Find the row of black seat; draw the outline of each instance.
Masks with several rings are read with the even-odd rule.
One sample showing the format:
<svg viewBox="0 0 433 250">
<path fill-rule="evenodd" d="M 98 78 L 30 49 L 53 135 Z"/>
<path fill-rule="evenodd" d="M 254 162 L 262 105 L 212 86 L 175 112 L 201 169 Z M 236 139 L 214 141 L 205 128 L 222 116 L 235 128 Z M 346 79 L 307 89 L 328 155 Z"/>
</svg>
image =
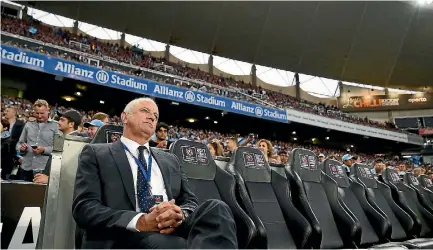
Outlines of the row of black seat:
<svg viewBox="0 0 433 250">
<path fill-rule="evenodd" d="M 432 215 L 433 187 L 426 175 L 418 178 L 406 173 L 402 182 L 394 170 L 386 169 L 378 181 L 367 166 L 356 164 L 351 168 L 351 174 L 349 178 L 339 161 L 327 160 L 319 165 L 314 152 L 302 149 L 293 149 L 287 166 L 269 166 L 259 149 L 240 147 L 230 159 L 219 159 L 215 161 L 205 144 L 186 140 L 179 140 L 171 145 L 170 151 L 176 155 L 194 191 L 200 202 L 210 199 L 221 199 L 229 205 L 234 215 L 237 225 L 239 248 L 365 248 L 369 247 L 382 248 L 433 248 L 433 239 L 427 237 L 432 237 L 433 225 Z M 100 129 L 92 143 L 101 143 L 110 142 L 110 133 L 121 133 L 122 128 L 110 125 Z"/>
<path fill-rule="evenodd" d="M 261 152 L 255 148 L 240 147 L 228 161 L 215 161 L 204 144 L 186 140 L 177 140 L 169 150 L 177 156 L 190 184 L 201 202 L 208 199 L 220 199 L 227 203 L 231 208 L 237 223 L 239 244 L 240 248 L 381 248 L 389 247 L 416 248 L 433 248 L 433 222 L 432 191 L 425 176 L 417 178 L 410 174 L 405 175 L 405 182 L 401 181 L 397 173 L 390 169 L 385 169 L 382 179 L 377 180 L 365 165 L 354 164 L 350 178 L 338 161 L 328 160 L 319 165 L 314 152 L 302 149 L 293 149 L 287 166 L 269 166 Z"/>
</svg>

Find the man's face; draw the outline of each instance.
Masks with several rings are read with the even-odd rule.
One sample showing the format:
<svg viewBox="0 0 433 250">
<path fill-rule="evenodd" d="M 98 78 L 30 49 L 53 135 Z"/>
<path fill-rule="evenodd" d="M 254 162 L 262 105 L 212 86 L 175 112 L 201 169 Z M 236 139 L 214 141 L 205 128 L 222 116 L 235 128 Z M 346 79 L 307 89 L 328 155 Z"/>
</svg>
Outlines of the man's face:
<svg viewBox="0 0 433 250">
<path fill-rule="evenodd" d="M 351 159 L 344 161 L 344 163 L 346 166 L 351 167 L 353 163 L 353 160 Z"/>
<path fill-rule="evenodd" d="M 37 121 L 40 122 L 46 122 L 48 119 L 49 111 L 48 113 L 48 108 L 46 106 L 42 106 L 38 107 L 37 106 L 33 108 L 35 109 L 34 115 Z"/>
<path fill-rule="evenodd" d="M 381 163 L 376 163 L 375 166 L 376 173 L 381 173 L 384 168 L 385 168 L 385 164 L 380 162 Z"/>
<path fill-rule="evenodd" d="M 88 129 L 88 134 L 90 138 L 94 138 L 99 127 L 94 126 L 90 126 Z"/>
<path fill-rule="evenodd" d="M 237 148 L 236 144 L 230 139 L 229 138 L 226 142 L 227 146 L 227 149 L 232 152 Z"/>
<path fill-rule="evenodd" d="M 200 140 L 204 140 L 205 138 L 205 136 L 203 132 L 200 132 L 199 134 L 199 138 Z"/>
<path fill-rule="evenodd" d="M 12 119 L 16 117 L 16 113 L 14 109 L 10 108 L 7 108 L 5 112 L 5 118 L 8 119 Z"/>
<path fill-rule="evenodd" d="M 159 113 L 158 108 L 155 103 L 149 100 L 142 100 L 135 104 L 130 112 L 131 113 L 122 113 L 122 121 L 127 129 L 129 129 L 131 133 L 137 136 L 142 136 L 148 140 L 155 132 L 156 125 L 159 117 Z"/>
<path fill-rule="evenodd" d="M 73 123 L 70 123 L 66 117 L 63 116 L 59 118 L 58 124 L 59 130 L 63 132 L 63 133 L 67 131 L 71 128 L 73 128 Z"/>
<path fill-rule="evenodd" d="M 324 157 L 323 156 L 319 156 L 319 158 L 318 156 L 319 162 L 323 162 L 324 161 Z"/>
<path fill-rule="evenodd" d="M 282 163 L 285 164 L 288 162 L 288 156 L 285 154 L 281 154 L 280 157 Z"/>
<path fill-rule="evenodd" d="M 157 131 L 156 130 L 156 135 L 159 140 L 166 140 L 168 131 L 166 128 L 162 127 Z"/>
</svg>

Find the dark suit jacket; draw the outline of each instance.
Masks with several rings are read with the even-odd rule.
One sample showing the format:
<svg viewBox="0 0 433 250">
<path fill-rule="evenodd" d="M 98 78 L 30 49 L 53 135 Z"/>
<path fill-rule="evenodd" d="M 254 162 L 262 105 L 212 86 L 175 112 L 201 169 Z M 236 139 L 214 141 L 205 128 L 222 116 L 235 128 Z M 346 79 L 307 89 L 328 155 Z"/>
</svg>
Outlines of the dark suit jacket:
<svg viewBox="0 0 433 250">
<path fill-rule="evenodd" d="M 73 216 L 78 226 L 85 231 L 83 239 L 82 248 L 110 248 L 123 239 L 128 238 L 129 234 L 134 233 L 126 229 L 127 225 L 137 214 L 132 172 L 125 152 L 120 141 L 110 144 L 89 144 L 84 147 L 79 159 L 72 208 Z M 191 213 L 197 208 L 197 199 L 188 183 L 186 176 L 181 170 L 177 156 L 151 147 L 151 152 L 161 171 L 165 185 L 168 199 L 175 199 L 177 205 Z"/>
<path fill-rule="evenodd" d="M 18 141 L 20 137 L 22 132 L 25 125 L 24 121 L 20 120 L 16 120 L 16 121 L 12 129 L 11 133 L 11 137 L 15 142 L 19 142 Z"/>
</svg>

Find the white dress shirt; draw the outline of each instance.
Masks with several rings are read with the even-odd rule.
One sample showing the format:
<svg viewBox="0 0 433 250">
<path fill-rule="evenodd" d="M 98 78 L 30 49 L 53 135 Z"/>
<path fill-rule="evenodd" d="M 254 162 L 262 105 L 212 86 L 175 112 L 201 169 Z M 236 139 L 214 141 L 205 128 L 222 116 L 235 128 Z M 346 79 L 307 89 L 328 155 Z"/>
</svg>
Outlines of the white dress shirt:
<svg viewBox="0 0 433 250">
<path fill-rule="evenodd" d="M 163 177 L 159 167 L 154 157 L 152 157 L 151 182 L 150 180 L 151 191 L 153 195 L 162 195 L 164 201 L 168 201 L 166 190 L 164 183 Z M 149 142 L 143 145 L 139 145 L 138 143 L 127 138 L 122 136 L 120 140 L 138 160 L 138 146 L 144 146 L 149 150 L 144 150 L 144 157 L 147 163 L 150 151 Z M 134 189 L 136 206 L 136 211 L 140 212 L 140 209 L 138 205 L 137 188 L 137 176 L 138 166 L 135 160 L 127 150 L 125 150 L 129 163 L 132 173 L 134 185 Z M 127 224 L 127 229 L 133 231 L 137 231 L 136 227 L 136 223 L 143 213 L 139 213 Z"/>
</svg>

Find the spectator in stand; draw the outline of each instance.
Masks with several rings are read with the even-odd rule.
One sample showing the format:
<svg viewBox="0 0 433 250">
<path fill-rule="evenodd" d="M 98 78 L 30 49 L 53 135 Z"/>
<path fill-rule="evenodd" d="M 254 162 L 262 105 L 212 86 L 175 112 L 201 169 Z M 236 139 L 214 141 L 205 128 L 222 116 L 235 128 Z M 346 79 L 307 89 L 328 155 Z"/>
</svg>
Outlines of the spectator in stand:
<svg viewBox="0 0 433 250">
<path fill-rule="evenodd" d="M 362 160 L 360 156 L 358 155 L 357 155 L 353 157 L 353 163 L 359 163 L 357 164 L 362 163 Z"/>
<path fill-rule="evenodd" d="M 414 169 L 413 173 L 415 177 L 417 177 L 421 175 L 422 175 L 422 168 L 420 167 L 418 167 Z"/>
<path fill-rule="evenodd" d="M 100 127 L 104 126 L 104 123 L 100 120 L 93 120 L 90 122 L 85 122 L 83 126 L 88 129 L 87 136 L 88 137 L 93 139 L 96 135 L 97 132 Z"/>
<path fill-rule="evenodd" d="M 405 164 L 400 164 L 397 170 L 399 175 L 402 176 L 406 174 L 407 169 Z"/>
<path fill-rule="evenodd" d="M 27 122 L 24 128 L 16 147 L 17 149 L 23 157 L 23 161 L 18 171 L 18 179 L 28 181 L 32 181 L 34 177 L 34 172 L 40 172 L 44 170 L 53 148 L 54 135 L 58 132 L 58 123 L 48 119 L 49 113 L 49 104 L 44 100 L 39 99 L 34 103 L 33 107 L 36 120 Z"/>
<path fill-rule="evenodd" d="M 231 157 L 234 152 L 238 147 L 237 142 L 237 138 L 235 137 L 229 137 L 228 139 L 227 137 L 226 143 L 227 151 L 229 152 L 226 152 L 226 157 Z"/>
<path fill-rule="evenodd" d="M 333 160 L 337 160 L 336 156 L 332 154 L 333 155 L 329 155 L 328 158 L 329 159 Z"/>
<path fill-rule="evenodd" d="M 213 157 L 219 157 L 223 156 L 223 147 L 220 142 L 216 139 L 213 139 L 209 144 L 208 142 L 207 146 L 211 153 Z"/>
<path fill-rule="evenodd" d="M 430 180 L 433 181 L 433 171 L 429 171 L 427 174 Z"/>
<path fill-rule="evenodd" d="M 16 119 L 18 118 L 17 109 L 14 107 L 10 107 L 6 109 L 5 113 L 5 117 L 8 121 L 10 125 L 9 130 L 11 137 L 12 142 L 16 144 L 18 141 L 23 130 L 25 124 L 23 121 Z"/>
<path fill-rule="evenodd" d="M 8 179 L 11 172 L 12 171 L 14 162 L 13 159 L 16 154 L 16 152 L 12 138 L 10 135 L 9 130 L 10 125 L 8 120 L 4 118 L 2 119 L 1 120 L 1 125 L 0 129 L 1 133 L 1 179 Z"/>
<path fill-rule="evenodd" d="M 322 163 L 325 159 L 325 155 L 321 153 L 320 153 L 318 157 L 319 163 Z"/>
<path fill-rule="evenodd" d="M 155 147 L 160 148 L 167 149 L 170 147 L 171 143 L 170 141 L 167 141 L 167 136 L 169 128 L 169 127 L 166 123 L 160 122 L 159 122 L 156 127 L 156 131 L 155 136 L 156 134 L 155 140 L 150 140 L 149 142 L 149 146 L 151 147 Z"/>
<path fill-rule="evenodd" d="M 59 129 L 64 135 L 68 135 L 79 136 L 78 127 L 81 123 L 81 116 L 79 112 L 75 110 L 70 110 L 63 113 L 62 113 L 58 111 L 57 112 L 58 117 L 60 117 L 59 122 L 58 120 Z"/>
<path fill-rule="evenodd" d="M 281 161 L 278 156 L 274 156 L 273 153 L 273 149 L 272 145 L 270 141 L 265 139 L 260 139 L 257 144 L 257 147 L 263 152 L 265 156 L 265 160 L 270 163 L 275 163 L 279 164 Z"/>
<path fill-rule="evenodd" d="M 350 167 L 352 166 L 353 162 L 353 156 L 349 154 L 345 154 L 342 158 L 343 164 L 343 166 L 346 170 L 347 175 L 349 176 L 350 174 Z"/>
<path fill-rule="evenodd" d="M 286 151 L 282 150 L 278 152 L 278 154 L 280 158 L 282 164 L 287 164 L 288 162 L 288 153 Z"/>
<path fill-rule="evenodd" d="M 99 112 L 94 115 L 93 114 L 92 120 L 99 120 L 103 122 L 104 124 L 105 125 L 109 123 L 109 118 L 108 114 L 106 114 L 102 112 Z"/>
<path fill-rule="evenodd" d="M 384 159 L 379 158 L 375 160 L 374 171 L 375 174 L 377 175 L 381 175 L 383 170 L 384 168 L 385 170 L 386 166 L 383 160 Z"/>
</svg>

